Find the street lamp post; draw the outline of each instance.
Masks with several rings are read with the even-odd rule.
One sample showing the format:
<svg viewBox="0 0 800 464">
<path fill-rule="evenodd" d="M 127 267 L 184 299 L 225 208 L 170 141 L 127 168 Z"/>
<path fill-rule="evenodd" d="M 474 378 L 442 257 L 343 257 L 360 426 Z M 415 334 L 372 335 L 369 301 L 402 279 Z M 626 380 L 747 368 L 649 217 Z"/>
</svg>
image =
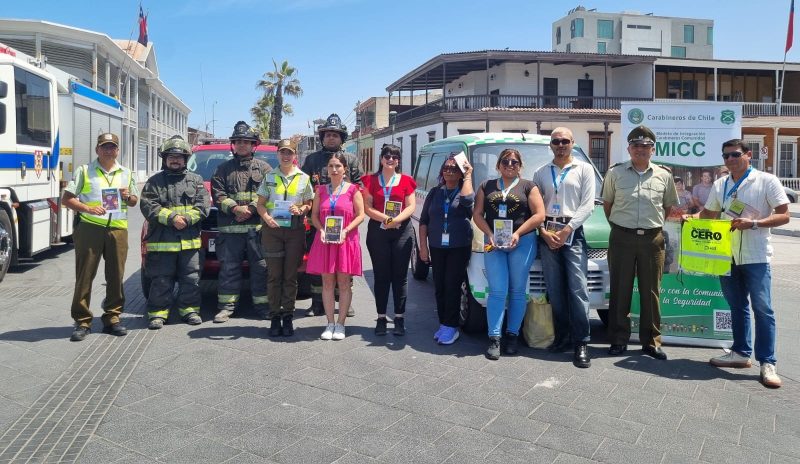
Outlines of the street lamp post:
<svg viewBox="0 0 800 464">
<path fill-rule="evenodd" d="M 393 110 L 389 112 L 389 118 L 391 126 L 391 143 L 393 146 L 395 142 L 394 138 L 395 130 L 395 126 L 397 114 L 397 113 L 398 112 Z"/>
</svg>

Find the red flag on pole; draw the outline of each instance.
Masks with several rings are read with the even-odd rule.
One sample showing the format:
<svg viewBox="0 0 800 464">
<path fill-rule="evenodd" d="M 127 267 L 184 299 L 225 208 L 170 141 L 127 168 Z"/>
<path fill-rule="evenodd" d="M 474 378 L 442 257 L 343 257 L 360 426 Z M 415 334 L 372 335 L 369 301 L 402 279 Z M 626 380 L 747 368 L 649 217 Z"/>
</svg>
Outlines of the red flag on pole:
<svg viewBox="0 0 800 464">
<path fill-rule="evenodd" d="M 146 46 L 148 42 L 147 21 L 147 17 L 144 13 L 142 8 L 140 4 L 139 20 L 138 18 L 139 28 L 139 36 L 137 42 L 145 46 Z"/>
<path fill-rule="evenodd" d="M 794 6 L 794 0 L 791 0 L 788 26 L 786 43 L 785 54 L 791 49 L 793 42 L 793 28 Z"/>
</svg>

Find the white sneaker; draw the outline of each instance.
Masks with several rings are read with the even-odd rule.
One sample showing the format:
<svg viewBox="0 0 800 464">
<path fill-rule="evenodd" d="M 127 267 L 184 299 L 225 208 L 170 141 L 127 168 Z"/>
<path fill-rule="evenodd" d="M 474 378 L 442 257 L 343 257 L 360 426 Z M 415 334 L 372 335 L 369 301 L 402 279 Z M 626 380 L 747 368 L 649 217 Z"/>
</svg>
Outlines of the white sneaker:
<svg viewBox="0 0 800 464">
<path fill-rule="evenodd" d="M 335 323 L 334 330 L 332 336 L 333 340 L 343 340 L 345 337 L 345 326 L 337 323 L 336 325 Z"/>
<path fill-rule="evenodd" d="M 766 363 L 761 363 L 760 379 L 763 385 L 769 388 L 780 388 L 782 384 L 781 380 L 777 373 L 777 369 L 774 364 Z"/>
<path fill-rule="evenodd" d="M 752 366 L 750 358 L 742 355 L 732 350 L 727 353 L 710 359 L 710 364 L 718 367 L 741 368 L 748 368 Z"/>
<path fill-rule="evenodd" d="M 333 338 L 334 334 L 334 324 L 327 324 L 327 325 L 320 337 L 323 340 L 330 340 Z"/>
</svg>

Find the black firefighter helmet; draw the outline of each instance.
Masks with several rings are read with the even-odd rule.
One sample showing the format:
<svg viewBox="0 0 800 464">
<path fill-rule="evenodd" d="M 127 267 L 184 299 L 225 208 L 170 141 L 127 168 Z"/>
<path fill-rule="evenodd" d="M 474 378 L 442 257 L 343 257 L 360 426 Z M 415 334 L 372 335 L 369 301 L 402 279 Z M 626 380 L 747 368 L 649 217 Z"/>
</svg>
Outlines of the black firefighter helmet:
<svg viewBox="0 0 800 464">
<path fill-rule="evenodd" d="M 324 138 L 324 133 L 330 131 L 335 132 L 340 134 L 341 139 L 343 144 L 346 141 L 348 134 L 346 126 L 342 124 L 339 116 L 335 112 L 329 116 L 324 124 L 318 126 L 317 131 L 321 142 Z"/>
<path fill-rule="evenodd" d="M 247 140 L 253 142 L 257 147 L 261 142 L 260 135 L 257 131 L 249 126 L 246 122 L 242 121 L 238 121 L 235 125 L 232 134 L 229 139 L 232 144 L 237 140 Z"/>
</svg>

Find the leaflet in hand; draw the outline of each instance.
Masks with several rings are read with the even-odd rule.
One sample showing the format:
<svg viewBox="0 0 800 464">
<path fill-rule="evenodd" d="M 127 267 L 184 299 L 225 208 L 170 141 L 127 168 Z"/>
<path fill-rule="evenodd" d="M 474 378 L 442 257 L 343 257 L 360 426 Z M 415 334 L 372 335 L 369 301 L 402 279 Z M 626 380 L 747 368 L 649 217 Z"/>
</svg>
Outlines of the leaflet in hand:
<svg viewBox="0 0 800 464">
<path fill-rule="evenodd" d="M 725 210 L 725 214 L 735 219 L 738 218 L 743 218 L 753 220 L 759 218 L 759 212 L 753 207 L 735 198 Z"/>
<path fill-rule="evenodd" d="M 116 213 L 121 211 L 121 197 L 119 189 L 115 188 L 107 188 L 101 190 L 101 198 L 102 206 L 106 211 L 106 213 Z"/>
<path fill-rule="evenodd" d="M 493 221 L 494 243 L 496 247 L 502 248 L 506 248 L 511 246 L 513 230 L 513 220 L 495 219 Z"/>
<path fill-rule="evenodd" d="M 554 221 L 546 221 L 545 227 L 546 231 L 553 233 L 559 232 L 568 225 Z M 574 234 L 574 229 L 562 244 L 570 247 L 572 245 Z"/>
<path fill-rule="evenodd" d="M 292 215 L 289 210 L 289 209 L 293 203 L 290 201 L 279 200 L 274 202 L 274 207 L 271 216 L 280 227 L 291 227 L 292 221 Z"/>
<path fill-rule="evenodd" d="M 326 242 L 338 242 L 342 239 L 342 235 L 343 225 L 344 220 L 343 216 L 328 216 L 325 220 L 324 236 Z"/>
<path fill-rule="evenodd" d="M 386 201 L 384 207 L 384 214 L 391 218 L 395 218 L 401 213 L 402 209 L 402 202 L 396 201 Z"/>
<path fill-rule="evenodd" d="M 457 165 L 464 174 L 466 170 L 465 166 L 467 162 L 467 158 L 463 151 L 462 151 L 453 157 L 455 158 L 453 158 Z"/>
</svg>

